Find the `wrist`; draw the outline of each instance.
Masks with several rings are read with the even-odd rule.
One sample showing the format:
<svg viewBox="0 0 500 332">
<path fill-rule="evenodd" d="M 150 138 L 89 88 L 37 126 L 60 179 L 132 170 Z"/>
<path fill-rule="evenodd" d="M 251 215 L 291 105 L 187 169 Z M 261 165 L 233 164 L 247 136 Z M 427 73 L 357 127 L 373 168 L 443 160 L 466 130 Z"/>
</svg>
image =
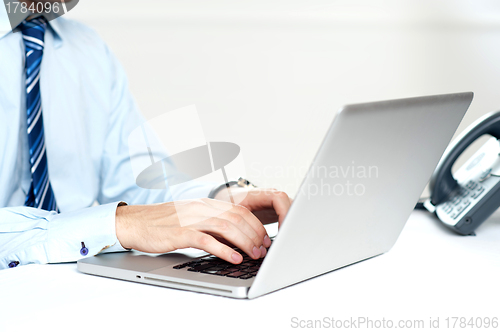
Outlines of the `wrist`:
<svg viewBox="0 0 500 332">
<path fill-rule="evenodd" d="M 116 210 L 115 221 L 115 226 L 116 236 L 122 247 L 126 249 L 132 249 L 132 244 L 129 238 L 130 231 L 129 228 L 130 224 L 127 217 L 127 211 L 129 207 L 126 205 L 119 205 Z"/>
<path fill-rule="evenodd" d="M 243 191 L 247 191 L 257 187 L 249 181 L 241 177 L 236 181 L 230 181 L 215 188 L 210 192 L 209 197 L 210 198 L 226 201 L 232 201 L 231 196 L 238 192 Z"/>
<path fill-rule="evenodd" d="M 228 192 L 229 188 L 226 188 L 219 190 L 215 196 L 213 198 L 217 200 L 228 201 L 230 201 L 230 197 Z"/>
</svg>

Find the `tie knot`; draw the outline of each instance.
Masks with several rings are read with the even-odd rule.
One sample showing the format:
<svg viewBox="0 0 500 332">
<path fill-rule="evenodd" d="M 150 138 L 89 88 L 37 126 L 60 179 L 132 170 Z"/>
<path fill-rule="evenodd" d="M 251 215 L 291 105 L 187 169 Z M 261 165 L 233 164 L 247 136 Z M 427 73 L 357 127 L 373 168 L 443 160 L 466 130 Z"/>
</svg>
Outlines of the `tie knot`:
<svg viewBox="0 0 500 332">
<path fill-rule="evenodd" d="M 44 44 L 44 37 L 47 25 L 47 20 L 42 16 L 33 19 L 28 21 L 26 20 L 22 22 L 19 26 L 22 31 L 23 37 L 24 42 L 27 48 L 35 50 L 43 50 Z"/>
</svg>

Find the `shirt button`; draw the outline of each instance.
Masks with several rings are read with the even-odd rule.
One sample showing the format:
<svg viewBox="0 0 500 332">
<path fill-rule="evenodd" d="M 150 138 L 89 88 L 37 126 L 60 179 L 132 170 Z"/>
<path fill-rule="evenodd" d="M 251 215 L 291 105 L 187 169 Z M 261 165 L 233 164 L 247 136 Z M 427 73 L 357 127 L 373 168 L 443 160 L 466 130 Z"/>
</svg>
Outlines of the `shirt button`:
<svg viewBox="0 0 500 332">
<path fill-rule="evenodd" d="M 8 268 L 13 268 L 19 265 L 19 261 L 14 261 L 10 262 L 8 266 L 10 267 Z"/>
<path fill-rule="evenodd" d="M 87 255 L 89 251 L 87 247 L 86 249 L 84 242 L 81 242 L 82 247 L 80 251 L 80 253 L 82 256 L 86 256 Z"/>
</svg>

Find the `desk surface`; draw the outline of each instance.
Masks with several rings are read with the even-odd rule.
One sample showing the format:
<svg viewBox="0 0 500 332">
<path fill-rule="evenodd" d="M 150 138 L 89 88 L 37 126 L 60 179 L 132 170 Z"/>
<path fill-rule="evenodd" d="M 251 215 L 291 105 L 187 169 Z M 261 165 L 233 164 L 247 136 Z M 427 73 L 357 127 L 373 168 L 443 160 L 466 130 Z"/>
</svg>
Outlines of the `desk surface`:
<svg viewBox="0 0 500 332">
<path fill-rule="evenodd" d="M 427 328 L 430 318 L 440 318 L 440 328 L 445 327 L 447 317 L 500 317 L 500 212 L 496 214 L 480 227 L 476 236 L 458 236 L 442 226 L 430 215 L 421 211 L 414 211 L 392 251 L 378 257 L 309 280 L 253 300 L 237 300 L 80 274 L 76 269 L 76 264 L 31 265 L 0 271 L 0 331 L 25 331 L 41 329 L 81 331 L 123 331 L 180 331 L 199 330 L 212 324 L 220 327 L 224 321 L 244 331 L 298 330 L 292 326 L 302 320 L 320 320 L 333 318 L 337 320 L 365 317 L 374 321 L 391 320 L 395 326 L 401 320 L 422 320 Z"/>
</svg>

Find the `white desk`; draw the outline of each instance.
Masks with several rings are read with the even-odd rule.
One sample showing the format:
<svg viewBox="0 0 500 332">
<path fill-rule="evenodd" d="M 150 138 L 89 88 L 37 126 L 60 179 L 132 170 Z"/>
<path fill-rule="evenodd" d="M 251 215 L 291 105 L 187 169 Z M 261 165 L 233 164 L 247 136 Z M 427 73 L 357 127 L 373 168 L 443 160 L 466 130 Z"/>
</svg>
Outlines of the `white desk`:
<svg viewBox="0 0 500 332">
<path fill-rule="evenodd" d="M 476 236 L 465 237 L 456 235 L 439 224 L 428 214 L 418 211 L 413 213 L 397 243 L 389 253 L 298 284 L 254 300 L 237 300 L 80 274 L 76 269 L 76 264 L 32 265 L 0 271 L 0 331 L 132 331 L 200 331 L 212 324 L 224 331 L 234 330 L 222 327 L 226 322 L 245 331 L 274 331 L 297 330 L 291 327 L 293 317 L 322 320 L 325 316 L 340 319 L 363 316 L 373 320 L 390 319 L 396 324 L 400 320 L 423 320 L 427 328 L 431 317 L 440 317 L 440 326 L 445 327 L 445 318 L 450 316 L 481 317 L 500 317 L 500 213 L 496 214 L 479 229 Z M 492 332 L 500 329 L 478 329 Z"/>
</svg>

